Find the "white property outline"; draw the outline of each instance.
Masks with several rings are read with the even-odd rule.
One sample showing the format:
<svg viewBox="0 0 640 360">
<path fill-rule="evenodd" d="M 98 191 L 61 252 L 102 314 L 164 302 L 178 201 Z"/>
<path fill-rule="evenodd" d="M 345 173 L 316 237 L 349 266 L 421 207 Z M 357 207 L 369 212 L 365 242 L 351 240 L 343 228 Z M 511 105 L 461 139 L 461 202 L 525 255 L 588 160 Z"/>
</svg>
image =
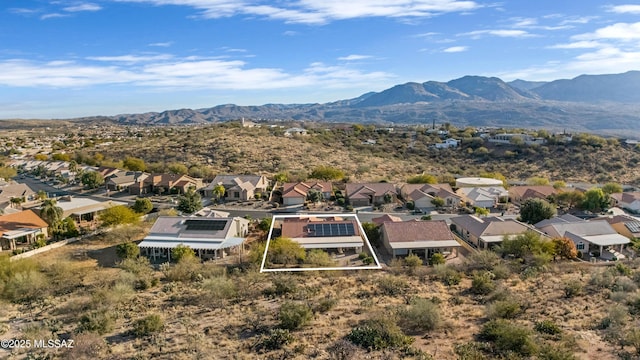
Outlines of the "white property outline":
<svg viewBox="0 0 640 360">
<path fill-rule="evenodd" d="M 299 271 L 311 271 L 334 270 L 354 270 L 371 269 L 376 270 L 382 268 L 374 250 L 373 249 L 365 232 L 359 219 L 356 214 L 310 214 L 304 213 L 306 214 L 282 215 L 273 215 L 271 224 L 260 269 L 260 273 L 266 272 Z M 299 268 L 287 268 L 269 269 L 265 268 L 267 254 L 271 240 L 273 229 L 277 219 L 292 218 L 310 218 L 315 217 L 321 218 L 324 217 L 339 217 L 344 218 L 353 217 L 356 221 L 361 235 L 374 260 L 375 265 L 371 265 L 354 267 L 345 267 Z"/>
</svg>

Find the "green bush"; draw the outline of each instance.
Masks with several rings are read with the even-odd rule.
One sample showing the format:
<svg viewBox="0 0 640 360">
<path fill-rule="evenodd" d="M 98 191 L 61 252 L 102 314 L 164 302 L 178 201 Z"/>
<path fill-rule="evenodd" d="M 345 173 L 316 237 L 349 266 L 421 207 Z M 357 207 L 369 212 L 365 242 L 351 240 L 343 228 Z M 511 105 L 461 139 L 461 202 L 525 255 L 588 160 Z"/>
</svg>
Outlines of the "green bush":
<svg viewBox="0 0 640 360">
<path fill-rule="evenodd" d="M 564 288 L 564 293 L 566 298 L 572 298 L 581 294 L 583 290 L 583 286 L 581 281 L 579 280 L 574 280 L 576 279 L 566 282 Z"/>
<path fill-rule="evenodd" d="M 131 242 L 126 242 L 116 246 L 116 253 L 119 258 L 123 259 L 127 259 L 136 258 L 138 257 L 140 253 L 140 249 L 139 248 L 135 243 Z"/>
<path fill-rule="evenodd" d="M 83 315 L 80 319 L 80 323 L 77 330 L 78 333 L 82 333 L 89 332 L 96 333 L 100 335 L 103 335 L 112 331 L 114 327 L 115 321 L 115 317 L 110 313 L 106 311 L 96 311 Z"/>
<path fill-rule="evenodd" d="M 295 330 L 300 328 L 304 326 L 312 320 L 313 316 L 312 312 L 308 305 L 291 302 L 285 302 L 281 307 L 279 311 L 278 318 L 280 322 L 280 327 L 284 329 L 291 330 Z"/>
<path fill-rule="evenodd" d="M 325 313 L 334 307 L 338 302 L 338 300 L 332 297 L 326 297 L 328 298 L 323 298 L 319 300 L 318 304 L 314 307 L 314 312 L 319 313 Z"/>
<path fill-rule="evenodd" d="M 457 359 L 462 360 L 488 360 L 489 358 L 485 353 L 489 352 L 491 349 L 488 343 L 470 342 L 462 344 L 457 344 L 454 349 L 456 355 L 458 356 Z"/>
<path fill-rule="evenodd" d="M 501 319 L 496 319 L 485 323 L 479 335 L 481 339 L 492 342 L 495 346 L 496 351 L 500 354 L 505 355 L 511 352 L 524 356 L 530 356 L 536 353 L 537 349 L 529 330 L 517 324 L 512 323 L 507 320 Z"/>
<path fill-rule="evenodd" d="M 294 338 L 287 329 L 271 329 L 268 336 L 264 337 L 261 342 L 260 346 L 268 350 L 277 350 L 283 348 L 284 346 L 293 342 Z"/>
<path fill-rule="evenodd" d="M 482 272 L 478 272 L 473 274 L 471 287 L 470 290 L 473 294 L 482 295 L 486 295 L 492 292 L 495 288 L 495 284 L 493 280 L 494 275 L 486 270 Z"/>
<path fill-rule="evenodd" d="M 405 265 L 412 269 L 414 269 L 422 265 L 423 263 L 422 259 L 418 256 L 414 254 L 410 254 L 404 259 Z"/>
<path fill-rule="evenodd" d="M 160 316 L 156 314 L 152 314 L 138 320 L 134 323 L 134 327 L 133 332 L 137 337 L 141 337 L 150 336 L 156 334 L 160 332 L 164 329 L 164 321 Z"/>
<path fill-rule="evenodd" d="M 453 268 L 443 264 L 439 265 L 436 265 L 433 267 L 434 271 L 434 278 L 441 281 L 448 286 L 458 285 L 462 278 L 462 274 L 458 271 Z"/>
<path fill-rule="evenodd" d="M 426 332 L 434 330 L 439 327 L 441 322 L 439 306 L 431 300 L 418 298 L 412 300 L 408 308 L 400 312 L 400 322 L 403 328 L 412 333 Z"/>
<path fill-rule="evenodd" d="M 207 279 L 203 281 L 202 286 L 207 292 L 208 300 L 218 300 L 216 301 L 232 299 L 236 297 L 238 293 L 237 285 L 235 281 L 224 276 L 220 276 Z"/>
<path fill-rule="evenodd" d="M 534 328 L 537 332 L 550 335 L 559 335 L 562 331 L 559 326 L 552 321 L 550 320 L 544 320 L 535 323 Z"/>
<path fill-rule="evenodd" d="M 487 305 L 486 314 L 489 319 L 512 319 L 516 317 L 522 313 L 522 308 L 519 302 L 512 299 L 507 299 L 505 300 L 501 300 Z"/>
<path fill-rule="evenodd" d="M 495 251 L 483 250 L 472 253 L 468 256 L 466 264 L 467 269 L 471 271 L 478 270 L 493 271 L 495 266 L 501 263 L 501 259 Z"/>
<path fill-rule="evenodd" d="M 298 290 L 298 285 L 297 281 L 293 278 L 288 276 L 278 276 L 273 279 L 273 287 L 267 291 L 267 295 L 272 294 L 277 296 L 281 296 L 294 293 Z"/>
<path fill-rule="evenodd" d="M 413 342 L 413 338 L 405 335 L 395 323 L 393 319 L 389 317 L 379 317 L 367 320 L 362 323 L 351 330 L 351 332 L 347 335 L 347 339 L 356 345 L 360 346 L 368 350 L 380 350 L 390 348 L 400 348 L 409 345 Z"/>
<path fill-rule="evenodd" d="M 429 260 L 430 265 L 432 265 L 432 266 L 445 264 L 446 260 L 444 256 L 442 254 L 438 253 L 434 253 Z"/>
</svg>

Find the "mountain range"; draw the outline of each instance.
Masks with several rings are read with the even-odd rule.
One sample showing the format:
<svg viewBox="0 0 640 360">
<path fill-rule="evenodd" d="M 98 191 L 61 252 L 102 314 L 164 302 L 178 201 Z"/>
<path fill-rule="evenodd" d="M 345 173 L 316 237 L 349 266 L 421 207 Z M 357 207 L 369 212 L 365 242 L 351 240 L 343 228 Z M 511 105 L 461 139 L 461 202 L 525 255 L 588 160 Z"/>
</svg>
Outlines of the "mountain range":
<svg viewBox="0 0 640 360">
<path fill-rule="evenodd" d="M 109 117 L 82 118 L 77 120 L 109 120 L 124 124 L 150 125 L 155 124 L 194 124 L 233 120 L 243 118 L 255 120 L 314 121 L 392 124 L 426 124 L 447 122 L 457 126 L 493 126 L 564 129 L 630 136 L 640 138 L 640 71 L 630 71 L 622 74 L 598 75 L 582 75 L 572 79 L 541 82 L 518 80 L 507 82 L 495 77 L 467 76 L 446 82 L 428 81 L 423 83 L 411 82 L 394 86 L 381 92 L 370 92 L 355 98 L 320 104 L 269 104 L 258 106 L 241 106 L 229 104 L 202 109 L 185 109 L 137 114 L 126 114 Z"/>
</svg>

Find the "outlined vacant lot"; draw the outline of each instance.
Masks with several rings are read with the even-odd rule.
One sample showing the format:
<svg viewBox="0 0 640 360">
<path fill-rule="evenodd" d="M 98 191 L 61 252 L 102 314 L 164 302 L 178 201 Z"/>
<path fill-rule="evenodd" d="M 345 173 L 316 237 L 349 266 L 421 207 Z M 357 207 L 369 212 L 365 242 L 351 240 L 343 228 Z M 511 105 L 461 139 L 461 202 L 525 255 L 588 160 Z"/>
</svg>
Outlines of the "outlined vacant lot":
<svg viewBox="0 0 640 360">
<path fill-rule="evenodd" d="M 365 233 L 359 220 L 355 214 L 298 214 L 294 215 L 274 215 L 269 233 L 261 266 L 260 272 L 297 271 L 373 269 L 381 269 L 380 263 Z M 294 257 L 288 256 L 297 251 L 298 257 L 292 261 Z"/>
</svg>

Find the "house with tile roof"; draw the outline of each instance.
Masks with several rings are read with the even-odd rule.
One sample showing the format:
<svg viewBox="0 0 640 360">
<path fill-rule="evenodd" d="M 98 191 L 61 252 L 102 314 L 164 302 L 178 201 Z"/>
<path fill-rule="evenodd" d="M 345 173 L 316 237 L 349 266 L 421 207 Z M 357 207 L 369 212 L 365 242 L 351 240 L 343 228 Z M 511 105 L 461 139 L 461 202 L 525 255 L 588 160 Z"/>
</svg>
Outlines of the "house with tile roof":
<svg viewBox="0 0 640 360">
<path fill-rule="evenodd" d="M 426 212 L 432 211 L 436 207 L 432 202 L 433 199 L 437 197 L 443 199 L 445 204 L 444 206 L 450 208 L 455 208 L 459 207 L 462 198 L 454 192 L 449 184 L 404 184 L 400 189 L 400 194 L 405 201 L 413 201 L 416 208 Z"/>
<path fill-rule="evenodd" d="M 481 218 L 474 215 L 461 215 L 463 216 L 454 217 L 450 219 L 452 225 L 451 229 L 457 233 L 462 239 L 472 244 L 478 248 L 485 249 L 490 248 L 501 243 L 506 236 L 510 238 L 523 234 L 529 231 L 534 231 L 542 235 L 542 233 L 534 228 L 528 225 L 511 218 L 495 217 L 491 216 Z"/>
<path fill-rule="evenodd" d="M 558 192 L 553 186 L 547 185 L 542 185 L 530 186 L 526 185 L 524 186 L 514 186 L 510 187 L 508 191 L 509 195 L 509 200 L 513 203 L 518 205 L 525 201 L 525 200 L 533 198 L 547 200 L 549 196 L 557 194 Z"/>
<path fill-rule="evenodd" d="M 455 238 L 445 220 L 437 220 L 435 221 L 414 221 L 392 222 L 384 222 L 380 228 L 381 238 L 385 248 L 392 256 L 407 255 L 411 253 L 415 253 L 427 260 L 435 253 L 447 254 L 456 253 L 461 245 Z"/>
<path fill-rule="evenodd" d="M 604 220 L 608 222 L 618 233 L 631 239 L 640 238 L 640 219 L 631 216 L 625 215 L 617 215 L 613 216 L 598 217 L 592 220 Z"/>
<path fill-rule="evenodd" d="M 378 205 L 386 203 L 385 198 L 389 198 L 391 203 L 397 199 L 397 192 L 394 184 L 386 183 L 347 183 L 345 189 L 346 197 L 350 205 L 355 207 L 362 206 L 367 206 Z"/>
<path fill-rule="evenodd" d="M 240 200 L 244 201 L 254 199 L 257 193 L 266 194 L 269 183 L 268 179 L 262 175 L 217 175 L 209 185 L 203 189 L 205 197 L 214 197 L 213 189 L 218 185 L 223 185 L 225 189 L 224 199 L 229 200 Z"/>
<path fill-rule="evenodd" d="M 634 213 L 640 213 L 640 192 L 624 192 L 622 193 L 617 193 L 611 194 L 611 198 L 615 201 L 615 205 L 619 207 L 627 210 Z"/>
<path fill-rule="evenodd" d="M 48 237 L 48 224 L 42 219 L 32 210 L 26 210 L 21 212 L 0 216 L 0 251 L 11 251 L 21 247 L 28 246 L 37 240 L 38 236 Z"/>
<path fill-rule="evenodd" d="M 186 193 L 189 189 L 200 190 L 203 186 L 202 179 L 193 177 L 186 175 L 161 173 L 163 174 L 152 174 L 148 176 L 142 181 L 130 186 L 136 188 L 130 191 L 130 193 L 139 194 L 149 194 L 156 193 L 160 194 L 176 192 L 177 193 Z M 140 183 L 139 187 L 135 186 Z"/>
<path fill-rule="evenodd" d="M 565 237 L 571 239 L 576 245 L 577 250 L 583 253 L 588 253 L 598 251 L 601 256 L 606 257 L 605 252 L 607 250 L 623 251 L 625 245 L 630 243 L 630 239 L 620 234 L 605 220 L 585 220 L 573 217 L 557 217 L 545 220 L 539 223 L 535 224 L 536 228 L 552 238 L 556 238 Z"/>
<path fill-rule="evenodd" d="M 465 187 L 459 188 L 456 192 L 462 199 L 462 201 L 468 203 L 472 206 L 486 209 L 495 207 L 500 203 L 507 203 L 509 194 L 505 187 L 495 186 L 489 187 Z"/>
<path fill-rule="evenodd" d="M 331 182 L 317 181 L 304 181 L 306 182 L 290 183 L 284 183 L 282 190 L 282 195 L 283 205 L 287 206 L 296 205 L 301 205 L 305 203 L 308 194 L 311 189 L 320 191 L 327 200 L 332 196 L 333 186 Z"/>
<path fill-rule="evenodd" d="M 171 251 L 180 245 L 189 247 L 203 260 L 219 258 L 223 258 L 231 253 L 240 251 L 248 232 L 249 221 L 241 217 L 226 218 L 160 216 L 151 228 L 148 235 L 138 245 L 141 251 L 141 255 L 149 257 L 153 262 L 164 261 L 171 261 Z"/>
<path fill-rule="evenodd" d="M 388 214 L 385 214 L 379 217 L 373 218 L 372 217 L 371 221 L 378 226 L 381 226 L 383 223 L 388 222 L 402 222 L 403 220 L 399 217 Z"/>
<path fill-rule="evenodd" d="M 366 236 L 361 230 L 359 224 L 353 215 L 341 217 L 337 216 L 298 216 L 279 218 L 274 218 L 274 229 L 278 230 L 279 236 L 289 238 L 299 243 L 305 249 L 320 249 L 342 253 L 350 250 L 355 253 L 362 252 L 365 245 Z"/>
<path fill-rule="evenodd" d="M 105 178 L 105 185 L 108 191 L 130 191 L 141 187 L 139 186 L 135 186 L 136 183 L 143 183 L 146 178 L 150 176 L 149 174 L 144 172 L 138 171 L 120 171 L 113 174 L 107 178 Z"/>
</svg>

